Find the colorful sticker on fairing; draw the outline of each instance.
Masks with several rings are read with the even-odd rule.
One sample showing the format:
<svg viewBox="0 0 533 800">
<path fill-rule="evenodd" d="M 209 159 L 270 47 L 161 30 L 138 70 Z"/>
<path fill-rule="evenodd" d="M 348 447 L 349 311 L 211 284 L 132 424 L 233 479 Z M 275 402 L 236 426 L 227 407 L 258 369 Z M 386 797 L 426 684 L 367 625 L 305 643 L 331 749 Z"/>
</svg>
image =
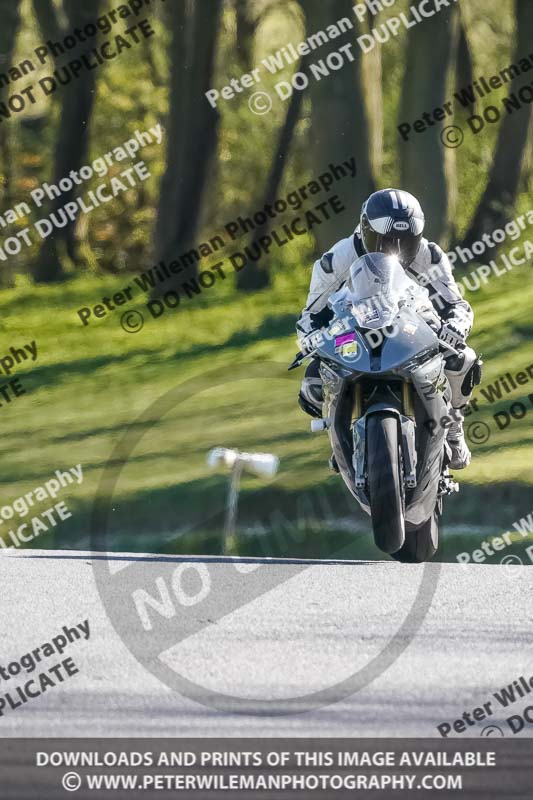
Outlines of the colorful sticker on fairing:
<svg viewBox="0 0 533 800">
<path fill-rule="evenodd" d="M 353 342 L 343 345 L 340 351 L 343 358 L 347 358 L 349 359 L 357 356 L 358 352 L 358 341 L 353 341 Z"/>
<path fill-rule="evenodd" d="M 337 353 L 341 351 L 344 346 L 350 343 L 355 343 L 355 332 L 351 332 L 335 338 L 335 352 Z"/>
</svg>

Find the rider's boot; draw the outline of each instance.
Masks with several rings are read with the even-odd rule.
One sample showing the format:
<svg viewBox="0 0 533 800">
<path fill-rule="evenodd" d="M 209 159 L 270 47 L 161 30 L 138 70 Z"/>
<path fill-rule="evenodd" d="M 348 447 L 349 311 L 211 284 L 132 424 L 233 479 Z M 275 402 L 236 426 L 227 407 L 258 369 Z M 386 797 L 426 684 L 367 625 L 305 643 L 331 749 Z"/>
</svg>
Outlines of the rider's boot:
<svg viewBox="0 0 533 800">
<path fill-rule="evenodd" d="M 464 433 L 463 420 L 461 419 L 453 423 L 448 430 L 447 439 L 451 449 L 451 460 L 449 465 L 451 469 L 460 470 L 469 466 L 471 459 L 471 453 L 466 441 Z"/>
<path fill-rule="evenodd" d="M 452 395 L 451 401 L 452 409 L 451 415 L 454 421 L 448 431 L 447 440 L 452 452 L 450 468 L 458 470 L 466 468 L 469 464 L 471 459 L 471 454 L 465 439 L 463 425 L 463 412 L 471 397 L 474 387 L 480 383 L 482 372 L 482 362 L 473 349 L 466 345 L 457 355 L 447 358 L 445 372 L 451 387 Z"/>
</svg>

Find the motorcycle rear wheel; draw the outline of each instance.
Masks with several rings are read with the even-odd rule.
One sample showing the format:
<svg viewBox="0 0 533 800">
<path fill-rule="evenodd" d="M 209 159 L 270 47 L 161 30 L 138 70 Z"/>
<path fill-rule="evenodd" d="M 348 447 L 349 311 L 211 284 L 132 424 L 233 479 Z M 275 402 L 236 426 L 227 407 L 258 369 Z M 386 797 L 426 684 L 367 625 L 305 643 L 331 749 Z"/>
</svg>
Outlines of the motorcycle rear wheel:
<svg viewBox="0 0 533 800">
<path fill-rule="evenodd" d="M 386 411 L 380 411 L 370 416 L 367 421 L 367 448 L 368 484 L 370 500 L 372 525 L 376 546 L 385 553 L 392 554 L 400 551 L 405 542 L 405 503 L 398 417 L 394 414 Z"/>
</svg>

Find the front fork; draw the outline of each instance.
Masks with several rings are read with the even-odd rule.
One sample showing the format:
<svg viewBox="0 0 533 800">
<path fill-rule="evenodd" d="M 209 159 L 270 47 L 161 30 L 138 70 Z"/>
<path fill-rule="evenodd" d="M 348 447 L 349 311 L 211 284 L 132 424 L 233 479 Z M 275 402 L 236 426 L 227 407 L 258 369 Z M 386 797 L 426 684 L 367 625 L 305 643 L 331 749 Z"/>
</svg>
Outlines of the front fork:
<svg viewBox="0 0 533 800">
<path fill-rule="evenodd" d="M 353 437 L 354 449 L 353 462 L 356 487 L 361 490 L 366 488 L 366 418 L 372 413 L 378 411 L 389 411 L 397 415 L 401 426 L 401 441 L 405 484 L 407 488 L 416 488 L 417 484 L 416 472 L 417 456 L 415 437 L 414 391 L 420 399 L 429 420 L 440 420 L 447 414 L 451 397 L 451 391 L 444 369 L 444 363 L 441 355 L 436 355 L 428 361 L 411 369 L 404 370 L 398 373 L 403 380 L 402 387 L 402 409 L 388 403 L 375 403 L 362 415 L 362 388 L 360 383 L 356 384 L 355 390 L 353 424 Z M 420 467 L 420 474 L 439 476 L 441 471 L 441 456 L 446 433 L 442 426 L 435 425 L 432 435 L 436 439 L 424 454 L 424 460 Z"/>
<path fill-rule="evenodd" d="M 402 410 L 387 403 L 374 403 L 362 417 L 362 387 L 360 383 L 356 384 L 355 389 L 353 416 L 353 437 L 354 447 L 353 464 L 355 476 L 355 485 L 357 489 L 364 490 L 367 484 L 366 455 L 366 420 L 373 413 L 380 411 L 389 411 L 398 417 L 401 428 L 401 439 L 402 459 L 404 479 L 406 488 L 415 488 L 417 483 L 416 472 L 417 458 L 415 438 L 414 407 L 412 392 L 412 386 L 407 380 L 402 385 Z"/>
</svg>

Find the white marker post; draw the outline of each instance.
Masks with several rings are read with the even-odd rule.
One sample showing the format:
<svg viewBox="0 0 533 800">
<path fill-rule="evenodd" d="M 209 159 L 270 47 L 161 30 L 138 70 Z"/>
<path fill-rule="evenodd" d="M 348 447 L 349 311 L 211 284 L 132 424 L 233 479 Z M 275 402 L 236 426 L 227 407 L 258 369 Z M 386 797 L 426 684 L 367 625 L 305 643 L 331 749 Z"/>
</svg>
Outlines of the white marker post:
<svg viewBox="0 0 533 800">
<path fill-rule="evenodd" d="M 264 453 L 248 453 L 230 449 L 219 447 L 213 449 L 208 453 L 207 464 L 212 469 L 224 469 L 230 472 L 230 476 L 225 521 L 223 532 L 222 551 L 223 555 L 227 555 L 229 546 L 235 536 L 237 519 L 241 477 L 245 468 L 254 474 L 265 479 L 271 478 L 277 473 L 279 466 L 279 458 L 275 455 Z"/>
</svg>

